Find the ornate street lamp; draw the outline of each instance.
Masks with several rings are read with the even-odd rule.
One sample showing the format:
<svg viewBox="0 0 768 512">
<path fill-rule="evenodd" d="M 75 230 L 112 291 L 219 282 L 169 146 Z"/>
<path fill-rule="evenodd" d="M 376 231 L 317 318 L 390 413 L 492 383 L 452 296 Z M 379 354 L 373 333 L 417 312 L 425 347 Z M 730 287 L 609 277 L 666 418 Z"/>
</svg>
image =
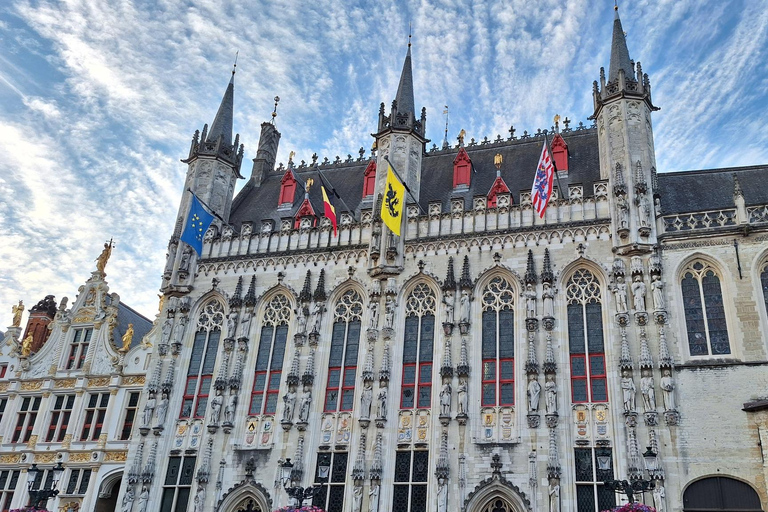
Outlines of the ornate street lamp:
<svg viewBox="0 0 768 512">
<path fill-rule="evenodd" d="M 305 500 L 312 498 L 321 491 L 327 479 L 326 477 L 322 483 L 307 487 L 294 486 L 293 481 L 291 476 L 293 467 L 294 466 L 289 457 L 281 464 L 281 473 L 280 480 L 287 494 L 291 498 L 292 502 L 289 506 L 296 510 L 300 510 Z M 319 467 L 319 471 L 322 479 L 322 475 L 328 475 L 330 466 L 322 463 Z"/>
<path fill-rule="evenodd" d="M 651 478 L 650 480 L 637 479 L 625 480 L 605 480 L 603 485 L 619 494 L 625 494 L 629 503 L 635 503 L 635 495 L 640 495 L 654 488 L 654 482 L 653 478 L 658 469 L 657 453 L 653 452 L 652 447 L 648 447 L 643 456 L 645 466 Z M 610 469 L 610 457 L 598 457 L 598 466 L 602 469 Z"/>
<path fill-rule="evenodd" d="M 40 510 L 39 506 L 40 502 L 47 503 L 47 501 L 59 494 L 57 486 L 64 469 L 63 464 L 59 462 L 51 469 L 53 476 L 50 482 L 45 482 L 44 487 L 35 489 L 35 485 L 40 474 L 40 470 L 35 463 L 28 470 L 28 478 L 27 485 L 30 498 L 29 505 L 27 505 L 27 510 Z"/>
</svg>

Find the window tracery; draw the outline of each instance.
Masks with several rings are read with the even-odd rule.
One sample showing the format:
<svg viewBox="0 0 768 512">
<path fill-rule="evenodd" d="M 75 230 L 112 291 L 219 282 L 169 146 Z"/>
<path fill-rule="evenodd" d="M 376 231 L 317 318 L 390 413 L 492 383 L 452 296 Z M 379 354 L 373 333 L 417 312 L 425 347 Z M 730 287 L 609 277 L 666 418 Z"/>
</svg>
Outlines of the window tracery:
<svg viewBox="0 0 768 512">
<path fill-rule="evenodd" d="M 572 399 L 573 403 L 604 402 L 608 400 L 606 379 L 604 337 L 603 331 L 601 286 L 595 275 L 587 269 L 577 269 L 569 280 L 566 289 Z"/>
<path fill-rule="evenodd" d="M 725 355 L 731 353 L 725 315 L 720 279 L 717 272 L 712 266 L 705 262 L 697 260 L 688 264 L 684 270 L 681 284 L 690 356 L 715 355 Z"/>
<path fill-rule="evenodd" d="M 363 299 L 356 290 L 348 290 L 339 299 L 334 310 L 334 321 L 331 342 L 328 376 L 324 406 L 324 412 L 351 411 L 354 404 L 354 395 L 363 307 Z"/>
<path fill-rule="evenodd" d="M 213 373 L 224 317 L 224 306 L 218 299 L 213 299 L 204 305 L 199 315 L 189 363 L 182 404 L 179 418 L 204 418 L 213 377 Z"/>
<path fill-rule="evenodd" d="M 482 299 L 482 406 L 514 406 L 514 304 L 514 290 L 510 282 L 504 277 L 498 276 L 491 279 L 484 289 Z"/>
<path fill-rule="evenodd" d="M 280 293 L 271 298 L 264 310 L 255 370 L 255 375 L 249 410 L 249 414 L 255 415 L 264 414 L 272 414 L 276 412 L 289 324 L 291 317 L 290 301 L 285 294 Z"/>
<path fill-rule="evenodd" d="M 406 313 L 403 352 L 403 370 L 401 390 L 401 409 L 422 408 L 429 408 L 431 404 L 433 354 L 436 299 L 434 291 L 425 283 L 419 283 L 413 289 L 406 300 Z"/>
</svg>

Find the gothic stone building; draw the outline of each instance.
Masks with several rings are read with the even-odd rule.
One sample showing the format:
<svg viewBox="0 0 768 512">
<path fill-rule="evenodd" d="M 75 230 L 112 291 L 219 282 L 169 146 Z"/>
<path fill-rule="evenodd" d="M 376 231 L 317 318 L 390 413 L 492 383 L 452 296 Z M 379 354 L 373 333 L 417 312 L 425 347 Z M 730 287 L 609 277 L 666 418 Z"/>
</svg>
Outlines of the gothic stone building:
<svg viewBox="0 0 768 512">
<path fill-rule="evenodd" d="M 122 302 L 117 293 L 110 293 L 103 270 L 96 270 L 80 289 L 70 308 L 66 296 L 58 304 L 51 294 L 31 308 L 24 334 L 20 326 L 21 306 L 13 325 L 7 328 L 0 350 L 0 510 L 4 512 L 29 505 L 28 482 L 36 489 L 50 485 L 54 476 L 53 467 L 60 462 L 65 469 L 58 483 L 59 495 L 46 503 L 50 510 L 66 512 L 90 511 L 109 512 L 117 508 L 117 499 L 134 424 L 138 422 L 140 396 L 144 390 L 146 365 L 152 349 L 139 343 L 152 326 L 151 322 Z M 127 347 L 122 338 L 132 324 L 134 333 Z M 35 463 L 40 470 L 30 483 L 31 474 L 26 471 Z"/>
<path fill-rule="evenodd" d="M 312 501 L 332 512 L 458 510 L 469 512 L 597 511 L 619 503 L 604 479 L 653 480 L 656 488 L 641 497 L 661 510 L 760 510 L 768 504 L 765 457 L 767 406 L 766 285 L 768 281 L 768 167 L 657 173 L 652 126 L 653 105 L 649 78 L 630 57 L 617 14 L 614 24 L 610 66 L 593 85 L 594 125 L 550 131 L 560 184 L 542 219 L 532 207 L 530 187 L 545 137 L 544 132 L 429 149 L 425 134 L 426 114 L 415 109 L 410 48 L 391 109 L 380 106 L 372 156 L 274 166 L 280 135 L 274 124 L 264 122 L 250 178 L 233 198 L 244 151 L 232 129 L 234 81 L 230 82 L 213 124 L 192 138 L 185 185 L 221 217 L 207 233 L 200 257 L 179 239 L 192 198 L 184 192 L 164 271 L 162 326 L 148 336 L 153 349 L 142 407 L 144 424 L 132 441 L 118 504 L 122 511 L 268 511 L 290 502 L 283 486 L 324 485 Z M 389 159 L 410 188 L 399 237 L 384 227 L 378 214 Z M 337 237 L 323 213 L 320 180 L 338 190 L 339 229 Z M 293 468 L 283 477 L 280 464 L 289 459 Z"/>
</svg>

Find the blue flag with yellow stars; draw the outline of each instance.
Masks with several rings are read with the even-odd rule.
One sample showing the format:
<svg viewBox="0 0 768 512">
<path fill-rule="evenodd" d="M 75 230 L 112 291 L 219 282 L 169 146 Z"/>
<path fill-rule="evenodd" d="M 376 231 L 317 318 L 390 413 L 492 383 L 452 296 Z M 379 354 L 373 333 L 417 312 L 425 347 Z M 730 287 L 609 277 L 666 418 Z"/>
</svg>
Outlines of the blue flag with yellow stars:
<svg viewBox="0 0 768 512">
<path fill-rule="evenodd" d="M 198 199 L 193 193 L 192 201 L 183 232 L 181 236 L 181 241 L 185 242 L 194 249 L 200 258 L 203 246 L 203 239 L 206 232 L 214 218 L 204 207 Z"/>
</svg>

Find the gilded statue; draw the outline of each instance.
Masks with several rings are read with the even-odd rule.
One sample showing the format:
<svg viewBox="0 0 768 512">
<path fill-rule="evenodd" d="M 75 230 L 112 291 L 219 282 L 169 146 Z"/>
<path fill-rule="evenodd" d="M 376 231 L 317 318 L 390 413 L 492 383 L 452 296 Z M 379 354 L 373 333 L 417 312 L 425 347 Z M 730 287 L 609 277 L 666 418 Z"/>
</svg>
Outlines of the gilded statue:
<svg viewBox="0 0 768 512">
<path fill-rule="evenodd" d="M 122 346 L 119 350 L 119 352 L 124 353 L 128 351 L 132 342 L 133 337 L 134 333 L 134 327 L 132 323 L 128 323 L 128 328 L 125 333 L 122 337 Z"/>
<path fill-rule="evenodd" d="M 27 357 L 31 354 L 33 339 L 33 334 L 30 332 L 27 336 L 22 342 L 22 346 L 21 355 L 23 357 Z"/>
<path fill-rule="evenodd" d="M 96 259 L 97 264 L 96 266 L 98 271 L 104 274 L 104 270 L 109 259 L 111 255 L 112 249 L 114 246 L 112 239 L 110 241 L 105 243 L 102 251 L 100 255 Z"/>
<path fill-rule="evenodd" d="M 12 326 L 15 327 L 19 327 L 24 309 L 23 301 L 20 299 L 18 305 L 12 306 L 12 311 L 13 315 Z"/>
</svg>

